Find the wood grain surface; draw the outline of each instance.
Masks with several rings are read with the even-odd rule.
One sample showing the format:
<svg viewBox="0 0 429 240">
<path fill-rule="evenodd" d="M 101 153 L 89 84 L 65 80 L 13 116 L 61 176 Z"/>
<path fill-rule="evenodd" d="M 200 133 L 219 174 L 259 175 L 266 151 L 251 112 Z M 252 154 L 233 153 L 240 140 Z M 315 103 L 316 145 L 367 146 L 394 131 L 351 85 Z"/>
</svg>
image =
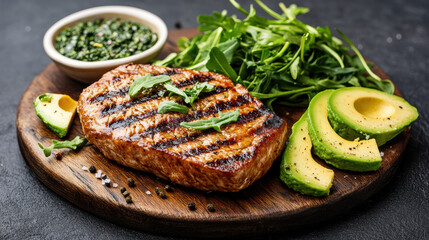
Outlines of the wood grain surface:
<svg viewBox="0 0 429 240">
<path fill-rule="evenodd" d="M 67 94 L 76 100 L 85 85 L 67 78 L 52 62 L 32 82 L 22 96 L 18 109 L 16 122 L 19 142 L 21 151 L 29 166 L 42 183 L 75 205 L 104 219 L 125 226 L 163 235 L 201 237 L 209 238 L 222 237 L 247 236 L 277 231 L 285 231 L 304 227 L 345 213 L 351 208 L 365 200 L 388 182 L 398 167 L 401 154 L 409 141 L 410 133 L 409 128 L 380 149 L 384 153 L 382 165 L 379 170 L 369 173 L 358 173 L 336 170 L 330 196 L 320 198 L 305 196 L 288 189 L 279 178 L 279 158 L 273 165 L 272 169 L 252 186 L 237 193 L 204 192 L 174 185 L 173 192 L 167 192 L 167 199 L 162 199 L 155 194 L 155 187 L 162 187 L 169 183 L 150 174 L 123 167 L 105 158 L 93 145 L 89 144 L 78 152 L 62 150 L 63 156 L 62 160 L 56 160 L 53 155 L 47 158 L 36 144 L 40 142 L 46 146 L 50 145 L 52 139 L 59 139 L 39 119 L 34 112 L 33 101 L 38 95 L 46 92 Z M 197 33 L 195 29 L 170 30 L 169 38 L 159 58 L 165 57 L 169 53 L 176 50 L 175 44 L 179 36 L 191 37 Z M 291 108 L 280 108 L 275 111 L 287 122 L 289 136 L 293 123 L 303 114 L 303 109 Z M 93 166 L 101 170 L 115 183 L 120 185 L 116 188 L 104 186 L 91 172 L 81 170 L 83 166 Z M 78 135 L 84 136 L 77 116 L 66 139 L 70 140 Z M 134 202 L 128 205 L 120 191 L 121 186 L 126 186 Z M 389 79 L 382 70 L 375 66 L 373 71 L 384 79 Z M 134 178 L 136 187 L 127 187 L 127 178 Z M 196 211 L 190 211 L 187 207 L 187 203 L 193 201 L 196 205 Z M 208 203 L 212 203 L 217 211 L 209 212 L 206 207 Z M 153 193 L 148 196 L 147 191 Z"/>
</svg>

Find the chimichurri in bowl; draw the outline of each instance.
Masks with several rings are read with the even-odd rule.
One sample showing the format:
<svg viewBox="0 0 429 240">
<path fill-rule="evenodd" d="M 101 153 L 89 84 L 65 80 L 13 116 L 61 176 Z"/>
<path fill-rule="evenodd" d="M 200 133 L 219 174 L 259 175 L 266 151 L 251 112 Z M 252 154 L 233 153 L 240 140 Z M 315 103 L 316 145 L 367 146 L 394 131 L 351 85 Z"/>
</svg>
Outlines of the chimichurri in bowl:
<svg viewBox="0 0 429 240">
<path fill-rule="evenodd" d="M 83 10 L 70 15 L 60 20 L 56 23 L 46 32 L 43 41 L 44 48 L 48 56 L 51 58 L 58 68 L 71 78 L 88 84 L 98 80 L 104 73 L 124 64 L 131 63 L 147 63 L 156 57 L 162 49 L 167 39 L 168 31 L 164 22 L 157 16 L 145 10 L 132 7 L 122 6 L 104 6 Z"/>
<path fill-rule="evenodd" d="M 154 46 L 158 39 L 158 35 L 146 25 L 128 20 L 123 20 L 118 17 L 113 19 L 103 19 L 81 22 L 73 26 L 63 30 L 55 37 L 55 49 L 61 54 L 69 58 L 77 60 L 90 62 L 124 58 L 140 53 Z"/>
</svg>

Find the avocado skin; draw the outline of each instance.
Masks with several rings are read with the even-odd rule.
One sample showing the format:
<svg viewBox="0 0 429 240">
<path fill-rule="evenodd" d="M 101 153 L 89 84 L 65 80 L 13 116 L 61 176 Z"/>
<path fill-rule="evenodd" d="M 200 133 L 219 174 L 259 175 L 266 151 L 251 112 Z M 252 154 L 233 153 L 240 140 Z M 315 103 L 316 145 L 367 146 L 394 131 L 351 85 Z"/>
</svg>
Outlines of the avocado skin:
<svg viewBox="0 0 429 240">
<path fill-rule="evenodd" d="M 381 165 L 381 158 L 377 161 L 361 161 L 360 159 L 351 157 L 347 157 L 342 153 L 337 151 L 328 144 L 324 143 L 322 139 L 318 137 L 321 135 L 318 130 L 311 123 L 311 112 L 312 112 L 310 108 L 315 107 L 315 103 L 322 95 L 327 94 L 332 94 L 333 90 L 326 90 L 316 95 L 311 101 L 309 106 L 308 115 L 308 126 L 309 134 L 311 138 L 313 146 L 314 153 L 321 158 L 325 160 L 329 164 L 339 169 L 352 171 L 357 172 L 376 171 Z"/>
<path fill-rule="evenodd" d="M 36 100 L 33 102 L 35 110 L 36 115 L 42 120 L 44 124 L 48 126 L 57 136 L 61 138 L 65 137 L 67 133 L 67 129 L 61 128 L 57 126 L 54 125 L 45 119 L 43 115 L 39 112 L 37 105 L 42 103 L 41 102 L 37 96 Z"/>
<path fill-rule="evenodd" d="M 381 161 L 363 162 L 358 159 L 351 159 L 345 158 L 342 154 L 332 150 L 330 147 L 325 145 L 317 136 L 317 130 L 313 129 L 310 130 L 310 125 L 309 128 L 309 133 L 312 140 L 313 145 L 313 149 L 316 155 L 325 160 L 325 162 L 339 169 L 352 171 L 357 172 L 361 172 L 374 171 L 378 169 L 381 165 Z"/>
<path fill-rule="evenodd" d="M 280 178 L 288 187 L 302 194 L 311 196 L 320 197 L 329 195 L 329 189 L 325 191 L 317 188 L 312 187 L 312 186 L 305 183 L 305 182 L 291 176 L 291 172 L 286 170 L 287 164 L 286 166 L 283 160 L 281 164 Z"/>
<path fill-rule="evenodd" d="M 358 138 L 360 139 L 373 138 L 376 140 L 378 146 L 381 146 L 395 137 L 403 131 L 408 125 L 402 128 L 389 132 L 378 134 L 368 134 L 362 133 L 353 129 L 348 125 L 341 120 L 335 112 L 331 108 L 328 104 L 328 118 L 331 125 L 335 131 L 339 135 L 345 139 L 352 141 Z"/>
<path fill-rule="evenodd" d="M 289 139 L 289 142 L 283 154 L 282 159 L 280 166 L 280 179 L 290 188 L 302 194 L 307 195 L 318 197 L 325 196 L 329 195 L 330 189 L 326 189 L 328 190 L 317 188 L 306 182 L 294 176 L 293 172 L 288 164 L 287 157 L 290 151 L 293 151 L 292 147 L 297 140 L 294 136 L 302 122 L 306 122 L 302 124 L 307 124 L 307 112 L 305 112 L 301 118 L 292 126 L 292 133 Z"/>
</svg>

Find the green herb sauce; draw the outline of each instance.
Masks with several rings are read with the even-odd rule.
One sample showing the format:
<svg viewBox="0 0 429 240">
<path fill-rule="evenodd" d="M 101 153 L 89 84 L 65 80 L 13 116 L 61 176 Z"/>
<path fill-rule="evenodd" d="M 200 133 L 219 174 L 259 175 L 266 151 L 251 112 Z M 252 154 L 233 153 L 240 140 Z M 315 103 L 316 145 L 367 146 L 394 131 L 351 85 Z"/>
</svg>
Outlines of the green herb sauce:
<svg viewBox="0 0 429 240">
<path fill-rule="evenodd" d="M 89 62 L 123 58 L 134 55 L 142 52 L 150 48 L 157 42 L 158 38 L 157 34 L 151 30 L 148 26 L 128 20 L 123 20 L 116 18 L 114 19 L 103 19 L 78 23 L 75 26 L 65 29 L 56 37 L 55 46 L 59 53 L 69 58 Z"/>
</svg>

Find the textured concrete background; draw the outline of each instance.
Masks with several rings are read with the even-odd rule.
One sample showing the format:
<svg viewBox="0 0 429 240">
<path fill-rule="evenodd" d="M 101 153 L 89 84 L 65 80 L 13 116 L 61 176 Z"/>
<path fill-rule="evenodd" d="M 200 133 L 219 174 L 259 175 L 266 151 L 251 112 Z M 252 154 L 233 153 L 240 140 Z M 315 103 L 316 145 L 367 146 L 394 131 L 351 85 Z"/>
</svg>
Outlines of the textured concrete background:
<svg viewBox="0 0 429 240">
<path fill-rule="evenodd" d="M 297 239 L 429 239 L 429 233 L 429 147 L 429 127 L 428 123 L 429 83 L 428 69 L 429 65 L 429 0 L 394 0 L 386 1 L 364 0 L 359 1 L 309 0 L 296 2 L 311 8 L 311 12 L 299 19 L 307 23 L 341 29 L 361 50 L 364 56 L 373 61 L 387 73 L 397 85 L 410 103 L 418 108 L 421 116 L 413 126 L 411 139 L 398 172 L 389 184 L 381 191 L 355 209 L 337 218 L 304 231 L 271 235 L 266 238 L 279 239 L 286 237 Z M 81 0 L 65 1 L 45 0 L 31 1 L 22 0 L 16 1 L 0 0 L 0 93 L 0 239 L 171 239 L 117 226 L 81 210 L 58 196 L 39 182 L 29 170 L 20 152 L 17 144 L 15 118 L 17 105 L 22 94 L 34 77 L 51 62 L 44 52 L 42 46 L 42 39 L 45 32 L 54 22 L 69 14 L 89 7 L 112 4 L 128 5 L 146 9 L 160 16 L 172 30 L 176 21 L 180 21 L 185 28 L 197 26 L 196 17 L 200 14 L 209 14 L 215 10 L 227 9 L 232 13 L 242 16 L 225 0 L 213 1 L 156 0 L 140 1 L 94 1 Z M 269 5 L 278 11 L 276 1 L 264 0 Z M 250 1 L 239 1 L 244 6 L 248 6 Z"/>
</svg>

